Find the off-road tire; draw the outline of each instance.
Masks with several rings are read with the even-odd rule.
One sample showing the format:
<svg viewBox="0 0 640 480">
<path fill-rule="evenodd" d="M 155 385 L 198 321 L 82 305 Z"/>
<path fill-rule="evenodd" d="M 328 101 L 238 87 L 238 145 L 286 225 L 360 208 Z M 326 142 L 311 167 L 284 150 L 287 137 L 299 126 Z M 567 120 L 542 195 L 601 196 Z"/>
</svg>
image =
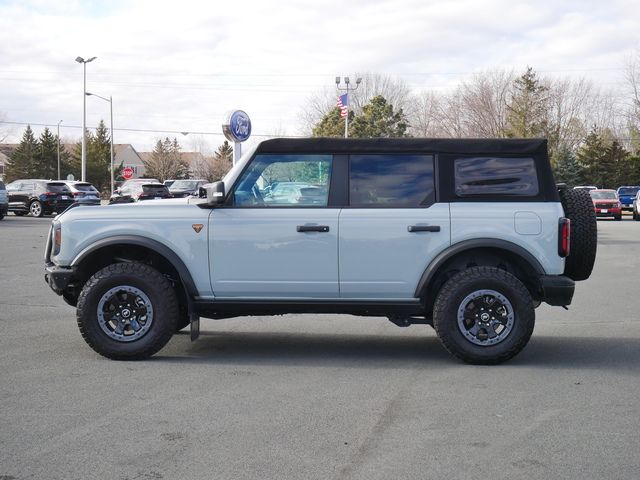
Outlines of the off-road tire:
<svg viewBox="0 0 640 480">
<path fill-rule="evenodd" d="M 595 262 L 597 246 L 597 221 L 591 197 L 587 190 L 560 189 L 559 193 L 565 216 L 571 220 L 570 253 L 565 262 L 565 269 L 564 274 L 575 281 L 586 280 L 591 274 Z"/>
<path fill-rule="evenodd" d="M 535 314 L 534 305 L 530 294 L 524 285 L 514 276 L 499 268 L 482 266 L 469 268 L 454 275 L 443 285 L 437 296 L 433 311 L 434 328 L 444 347 L 453 355 L 468 363 L 489 365 L 502 363 L 518 354 L 527 344 L 533 332 L 535 323 Z M 475 344 L 464 335 L 458 321 L 458 315 L 469 296 L 485 291 L 494 291 L 507 299 L 512 315 L 512 321 L 510 329 L 499 343 L 482 345 Z"/>
<path fill-rule="evenodd" d="M 116 360 L 139 360 L 148 358 L 164 347 L 176 330 L 178 318 L 178 302 L 176 294 L 169 280 L 155 269 L 145 264 L 133 262 L 112 264 L 98 271 L 86 282 L 79 296 L 77 306 L 77 322 L 83 338 L 91 348 L 101 355 Z M 101 299 L 111 291 L 120 286 L 126 286 L 143 293 L 148 299 L 152 310 L 151 319 L 148 329 L 141 337 L 134 340 L 120 341 L 110 337 L 100 325 L 98 307 Z"/>
</svg>

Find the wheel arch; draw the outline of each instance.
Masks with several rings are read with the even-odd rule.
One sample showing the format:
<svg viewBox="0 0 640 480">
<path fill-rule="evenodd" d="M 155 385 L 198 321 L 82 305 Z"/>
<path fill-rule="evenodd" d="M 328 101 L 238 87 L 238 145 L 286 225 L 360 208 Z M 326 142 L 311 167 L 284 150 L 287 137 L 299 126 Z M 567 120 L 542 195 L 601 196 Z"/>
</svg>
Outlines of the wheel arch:
<svg viewBox="0 0 640 480">
<path fill-rule="evenodd" d="M 522 281 L 535 297 L 539 288 L 537 278 L 545 273 L 542 265 L 533 255 L 521 246 L 505 240 L 488 238 L 484 239 L 474 239 L 461 242 L 451 246 L 437 255 L 425 269 L 416 288 L 414 296 L 422 299 L 429 311 L 433 304 L 438 288 L 450 277 L 450 273 L 481 264 L 502 263 L 509 266 L 514 270 L 512 273 Z"/>
<path fill-rule="evenodd" d="M 137 261 L 149 264 L 162 273 L 170 277 L 179 284 L 181 288 L 176 288 L 180 302 L 190 313 L 192 309 L 193 299 L 197 294 L 197 290 L 191 274 L 183 261 L 175 252 L 165 245 L 155 240 L 144 237 L 131 235 L 122 235 L 99 240 L 80 252 L 71 263 L 71 267 L 75 267 L 82 284 L 94 273 L 115 260 L 118 262 Z"/>
</svg>

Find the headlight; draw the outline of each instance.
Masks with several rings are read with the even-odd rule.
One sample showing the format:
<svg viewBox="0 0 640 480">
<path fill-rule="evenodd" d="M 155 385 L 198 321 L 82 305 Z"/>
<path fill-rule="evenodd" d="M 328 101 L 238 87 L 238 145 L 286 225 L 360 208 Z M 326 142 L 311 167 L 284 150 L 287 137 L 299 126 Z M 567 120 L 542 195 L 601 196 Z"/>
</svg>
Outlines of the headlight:
<svg viewBox="0 0 640 480">
<path fill-rule="evenodd" d="M 59 223 L 54 223 L 53 232 L 53 255 L 57 255 L 60 251 L 62 239 L 61 228 L 61 224 Z"/>
</svg>

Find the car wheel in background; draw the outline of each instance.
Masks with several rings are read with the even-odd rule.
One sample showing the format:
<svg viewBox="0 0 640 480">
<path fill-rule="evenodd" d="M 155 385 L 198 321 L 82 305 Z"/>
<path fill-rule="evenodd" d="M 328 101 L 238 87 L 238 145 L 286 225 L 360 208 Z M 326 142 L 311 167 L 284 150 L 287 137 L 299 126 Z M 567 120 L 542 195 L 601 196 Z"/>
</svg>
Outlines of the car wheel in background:
<svg viewBox="0 0 640 480">
<path fill-rule="evenodd" d="M 35 200 L 30 204 L 29 209 L 29 211 L 32 216 L 37 217 L 42 217 L 44 213 L 41 201 Z"/>
</svg>

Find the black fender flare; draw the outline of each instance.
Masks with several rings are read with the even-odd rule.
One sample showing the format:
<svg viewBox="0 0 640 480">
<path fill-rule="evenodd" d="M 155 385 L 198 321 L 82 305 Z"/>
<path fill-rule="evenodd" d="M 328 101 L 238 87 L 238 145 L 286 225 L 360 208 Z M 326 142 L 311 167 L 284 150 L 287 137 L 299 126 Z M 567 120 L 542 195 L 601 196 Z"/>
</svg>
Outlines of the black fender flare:
<svg viewBox="0 0 640 480">
<path fill-rule="evenodd" d="M 544 269 L 539 261 L 528 251 L 524 248 L 514 243 L 505 240 L 490 238 L 482 238 L 478 239 L 466 240 L 450 246 L 441 252 L 432 260 L 423 273 L 417 286 L 414 294 L 415 298 L 419 298 L 425 287 L 429 284 L 440 267 L 453 257 L 459 254 L 473 249 L 484 248 L 489 248 L 505 250 L 515 254 L 520 257 L 529 264 L 534 271 L 539 275 L 545 274 Z"/>
<path fill-rule="evenodd" d="M 154 251 L 165 258 L 176 270 L 184 287 L 190 306 L 194 298 L 198 295 L 193 279 L 188 269 L 185 264 L 176 253 L 167 246 L 156 240 L 134 235 L 122 235 L 120 236 L 114 236 L 99 240 L 87 247 L 78 254 L 71 263 L 70 267 L 77 267 L 85 259 L 97 250 L 108 246 L 117 245 L 132 245 L 144 247 Z"/>
</svg>

